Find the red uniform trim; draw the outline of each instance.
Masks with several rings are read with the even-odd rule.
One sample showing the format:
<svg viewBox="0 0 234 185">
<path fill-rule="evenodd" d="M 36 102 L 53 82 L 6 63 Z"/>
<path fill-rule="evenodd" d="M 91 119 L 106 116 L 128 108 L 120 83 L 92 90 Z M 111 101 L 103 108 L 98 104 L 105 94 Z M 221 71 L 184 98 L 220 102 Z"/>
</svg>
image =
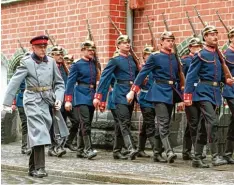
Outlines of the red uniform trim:
<svg viewBox="0 0 234 185">
<path fill-rule="evenodd" d="M 192 102 L 192 94 L 183 93 L 185 94 L 182 96 L 184 96 L 184 100 L 191 100 Z"/>
<path fill-rule="evenodd" d="M 65 95 L 65 102 L 72 102 L 72 95 Z"/>
<path fill-rule="evenodd" d="M 16 99 L 14 99 L 12 105 L 16 105 Z"/>
<path fill-rule="evenodd" d="M 100 105 L 102 107 L 106 107 L 106 102 L 101 102 Z"/>
<path fill-rule="evenodd" d="M 94 98 L 100 100 L 102 99 L 102 94 L 98 93 L 95 93 Z"/>
<path fill-rule="evenodd" d="M 44 39 L 39 39 L 41 40 L 36 40 L 31 43 L 32 44 L 34 45 L 39 44 L 47 44 L 48 40 Z"/>
<path fill-rule="evenodd" d="M 136 85 L 132 85 L 131 90 L 135 92 L 136 94 L 140 89 L 140 87 Z"/>
</svg>

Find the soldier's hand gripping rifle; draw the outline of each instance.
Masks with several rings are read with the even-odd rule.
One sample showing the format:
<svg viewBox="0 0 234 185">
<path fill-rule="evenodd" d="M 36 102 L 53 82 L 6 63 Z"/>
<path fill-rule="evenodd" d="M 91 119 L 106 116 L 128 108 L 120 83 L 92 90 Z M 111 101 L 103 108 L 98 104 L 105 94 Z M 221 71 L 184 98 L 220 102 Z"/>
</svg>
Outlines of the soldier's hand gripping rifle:
<svg viewBox="0 0 234 185">
<path fill-rule="evenodd" d="M 47 30 L 45 30 L 46 34 L 48 37 L 53 47 L 58 45 L 56 44 L 55 43 L 54 40 L 53 42 L 54 38 L 52 40 L 52 38 L 49 34 Z M 66 74 L 67 76 L 69 74 L 69 70 L 65 64 L 64 59 L 62 63 L 62 64 Z"/>
<path fill-rule="evenodd" d="M 96 81 L 99 81 L 101 76 L 101 67 L 98 56 L 97 51 L 96 49 L 94 53 L 95 64 L 97 72 Z M 89 21 L 90 20 L 86 19 L 87 25 L 88 35 L 89 39 L 88 37 L 89 40 L 94 42 L 94 38 L 92 34 L 90 26 Z"/>
<path fill-rule="evenodd" d="M 153 33 L 150 21 L 149 22 L 148 14 L 147 17 L 148 25 L 151 37 L 151 43 L 154 49 L 154 51 L 158 50 L 156 41 L 154 36 Z"/>
<path fill-rule="evenodd" d="M 216 49 L 217 53 L 219 57 L 223 70 L 225 78 L 226 81 L 228 78 L 233 79 L 232 74 L 230 72 L 229 68 L 227 66 L 225 61 L 226 59 L 225 57 L 219 49 L 217 44 Z M 198 17 L 204 27 L 205 27 L 207 26 L 208 25 L 204 23 L 198 11 L 197 10 L 195 6 L 194 8 L 196 11 Z"/>
<path fill-rule="evenodd" d="M 140 61 L 136 54 L 133 50 L 131 46 L 130 48 L 130 52 L 133 58 L 135 63 L 138 70 L 139 72 L 141 70 L 140 63 Z M 108 16 L 111 23 L 115 29 L 118 33 L 120 35 L 124 35 L 122 33 L 117 27 L 113 21 L 110 16 Z"/>
<path fill-rule="evenodd" d="M 19 39 L 18 42 L 20 46 L 20 47 L 25 55 L 26 51 L 22 45 Z"/>
<path fill-rule="evenodd" d="M 185 78 L 182 67 L 182 63 L 177 50 L 176 44 L 174 42 L 173 48 L 176 59 L 177 60 L 179 77 L 180 81 L 180 86 L 181 90 L 184 90 L 185 82 Z M 167 31 L 169 31 L 169 29 L 166 18 L 165 17 L 164 13 L 162 13 L 164 23 Z"/>
<path fill-rule="evenodd" d="M 192 22 L 189 15 L 187 11 L 186 10 L 186 15 L 190 24 L 191 28 L 193 32 L 193 36 L 196 37 L 198 37 L 198 34 L 197 34 Z"/>
</svg>

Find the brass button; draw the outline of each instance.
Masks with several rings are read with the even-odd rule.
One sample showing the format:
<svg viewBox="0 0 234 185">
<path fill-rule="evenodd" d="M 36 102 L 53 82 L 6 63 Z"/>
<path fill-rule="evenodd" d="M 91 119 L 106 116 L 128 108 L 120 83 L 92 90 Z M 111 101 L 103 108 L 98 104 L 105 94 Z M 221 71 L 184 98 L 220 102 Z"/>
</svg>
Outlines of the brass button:
<svg viewBox="0 0 234 185">
<path fill-rule="evenodd" d="M 217 82 L 213 82 L 213 86 L 218 86 L 218 83 Z"/>
<path fill-rule="evenodd" d="M 173 81 L 169 81 L 167 82 L 171 85 L 173 85 Z"/>
</svg>

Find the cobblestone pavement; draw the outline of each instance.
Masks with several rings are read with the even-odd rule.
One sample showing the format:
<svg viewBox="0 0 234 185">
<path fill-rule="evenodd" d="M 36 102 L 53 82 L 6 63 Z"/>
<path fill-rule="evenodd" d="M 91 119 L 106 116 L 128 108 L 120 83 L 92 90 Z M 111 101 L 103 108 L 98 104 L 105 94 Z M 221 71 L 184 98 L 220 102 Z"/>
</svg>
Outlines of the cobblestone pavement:
<svg viewBox="0 0 234 185">
<path fill-rule="evenodd" d="M 25 172 L 10 170 L 3 170 L 1 174 L 1 184 L 96 184 L 101 183 L 99 182 L 95 181 L 87 180 L 72 178 L 68 178 L 51 175 L 50 175 L 46 178 L 35 178 L 28 176 Z"/>
<path fill-rule="evenodd" d="M 178 154 L 178 160 L 172 164 L 152 163 L 151 159 L 136 158 L 138 159 L 133 161 L 127 160 L 128 161 L 113 160 L 111 151 L 98 150 L 98 155 L 94 160 L 80 159 L 76 158 L 76 153 L 68 151 L 68 152 L 63 158 L 48 157 L 46 152 L 46 169 L 49 173 L 49 175 L 54 175 L 72 178 L 78 178 L 98 181 L 115 183 L 148 184 L 152 183 L 156 184 L 161 183 L 196 184 L 234 184 L 234 165 L 226 165 L 218 167 L 212 167 L 208 169 L 196 169 L 191 167 L 191 162 L 181 160 L 181 155 Z M 27 173 L 28 161 L 28 156 L 20 154 L 20 143 L 17 142 L 1 146 L 1 164 L 2 170 L 7 169 L 24 171 L 25 175 Z M 152 154 L 151 150 L 146 152 Z M 209 157 L 207 161 L 210 161 Z"/>
</svg>

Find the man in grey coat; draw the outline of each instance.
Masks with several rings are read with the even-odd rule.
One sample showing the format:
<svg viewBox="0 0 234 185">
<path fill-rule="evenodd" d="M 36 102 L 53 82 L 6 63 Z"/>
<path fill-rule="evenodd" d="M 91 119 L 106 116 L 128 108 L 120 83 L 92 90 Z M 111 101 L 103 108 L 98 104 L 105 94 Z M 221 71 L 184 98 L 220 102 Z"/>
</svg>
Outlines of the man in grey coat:
<svg viewBox="0 0 234 185">
<path fill-rule="evenodd" d="M 26 88 L 24 94 L 23 102 L 27 118 L 28 134 L 28 145 L 32 148 L 32 152 L 29 159 L 29 176 L 41 178 L 48 175 L 45 169 L 45 155 L 44 146 L 52 143 L 51 142 L 49 131 L 52 124 L 52 118 L 50 113 L 49 108 L 53 106 L 54 111 L 60 110 L 64 96 L 64 83 L 54 60 L 50 57 L 46 56 L 46 52 L 48 37 L 43 35 L 33 38 L 31 41 L 33 53 L 29 56 L 25 56 L 21 61 L 20 65 L 11 79 L 9 83 L 3 103 L 3 111 L 10 112 L 12 103 L 16 93 L 22 81 L 25 80 L 26 84 Z"/>
</svg>

